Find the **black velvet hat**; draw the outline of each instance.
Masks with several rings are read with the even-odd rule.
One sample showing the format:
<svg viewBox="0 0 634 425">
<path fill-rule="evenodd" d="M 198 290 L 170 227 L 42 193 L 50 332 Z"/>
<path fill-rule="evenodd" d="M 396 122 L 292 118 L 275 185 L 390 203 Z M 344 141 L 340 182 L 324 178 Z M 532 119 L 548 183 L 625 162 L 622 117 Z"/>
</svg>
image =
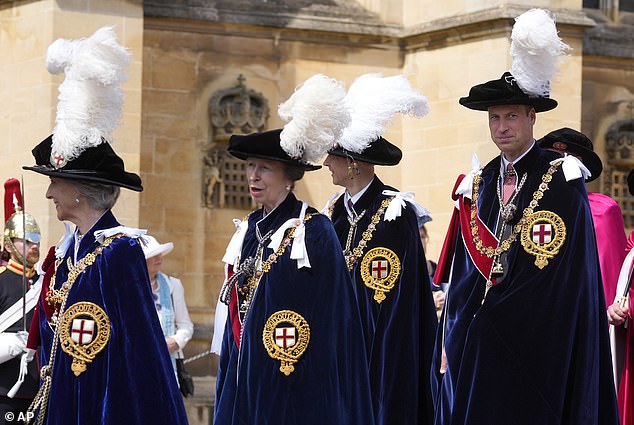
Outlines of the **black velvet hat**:
<svg viewBox="0 0 634 425">
<path fill-rule="evenodd" d="M 402 151 L 396 146 L 392 144 L 382 137 L 374 141 L 361 153 L 357 153 L 343 149 L 339 146 L 329 151 L 329 154 L 342 157 L 352 158 L 358 161 L 376 165 L 381 165 L 390 166 L 397 165 L 400 161 L 402 157 Z"/>
<path fill-rule="evenodd" d="M 36 162 L 36 166 L 24 166 L 23 169 L 29 170 L 52 177 L 86 181 L 111 185 L 127 188 L 139 192 L 143 190 L 140 177 L 136 174 L 125 171 L 123 161 L 114 151 L 108 142 L 104 140 L 101 144 L 86 149 L 76 158 L 66 162 L 59 157 L 58 161 L 60 166 L 56 167 L 52 164 L 56 163 L 56 158 L 51 158 L 52 140 L 52 134 L 35 147 L 32 152 Z"/>
<path fill-rule="evenodd" d="M 564 127 L 549 133 L 537 142 L 539 146 L 545 149 L 551 149 L 559 151 L 565 151 L 576 156 L 580 157 L 584 165 L 588 168 L 592 175 L 585 181 L 590 182 L 599 177 L 603 169 L 601 159 L 593 150 L 593 146 L 592 142 L 587 136 L 582 133 L 570 128 Z"/>
<path fill-rule="evenodd" d="M 118 42 L 113 27 L 107 26 L 99 29 L 88 38 L 75 40 L 58 39 L 49 46 L 46 57 L 46 68 L 52 74 L 65 73 L 64 83 L 60 84 L 55 128 L 52 133 L 32 150 L 36 165 L 22 168 L 52 177 L 92 182 L 122 187 L 137 191 L 143 191 L 140 176 L 125 171 L 123 161 L 114 151 L 108 141 L 119 122 L 121 115 L 123 95 L 120 85 L 127 78 L 126 74 L 130 59 L 130 52 Z"/>
<path fill-rule="evenodd" d="M 470 109 L 483 111 L 487 111 L 489 107 L 500 105 L 515 105 L 520 104 L 533 106 L 536 112 L 542 112 L 554 109 L 557 105 L 556 101 L 548 97 L 538 96 L 529 96 L 519 87 L 516 80 L 510 72 L 505 72 L 499 79 L 489 81 L 485 83 L 477 85 L 471 88 L 468 96 L 459 99 L 460 104 Z"/>
<path fill-rule="evenodd" d="M 282 129 L 269 130 L 271 131 L 255 133 L 244 135 L 232 135 L 229 141 L 228 152 L 232 155 L 240 159 L 245 160 L 250 157 L 266 159 L 279 161 L 283 163 L 302 168 L 307 171 L 313 171 L 321 168 L 321 166 L 307 163 L 289 156 L 280 145 L 280 135 Z"/>
</svg>

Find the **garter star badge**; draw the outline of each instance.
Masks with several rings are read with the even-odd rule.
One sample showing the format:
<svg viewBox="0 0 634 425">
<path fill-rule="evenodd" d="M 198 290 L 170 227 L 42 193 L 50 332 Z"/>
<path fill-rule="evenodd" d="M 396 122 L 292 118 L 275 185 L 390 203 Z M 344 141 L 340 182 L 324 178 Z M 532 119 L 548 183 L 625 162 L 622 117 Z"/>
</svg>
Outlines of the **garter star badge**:
<svg viewBox="0 0 634 425">
<path fill-rule="evenodd" d="M 528 216 L 526 222 L 522 227 L 521 236 L 521 243 L 527 253 L 531 254 L 536 256 L 535 264 L 539 269 L 543 269 L 554 256 L 558 254 L 559 250 L 565 241 L 566 233 L 566 228 L 562 219 L 556 214 L 550 211 L 538 211 Z"/>
<path fill-rule="evenodd" d="M 360 268 L 362 280 L 367 287 L 375 291 L 374 299 L 377 303 L 381 303 L 386 298 L 385 294 L 391 290 L 395 285 L 400 274 L 401 268 L 400 260 L 394 252 L 387 248 L 379 247 L 370 250 L 364 255 Z"/>
<path fill-rule="evenodd" d="M 63 168 L 68 162 L 64 156 L 59 153 L 52 152 L 50 158 L 50 162 L 52 166 L 56 169 Z"/>
<path fill-rule="evenodd" d="M 276 360 L 281 361 L 280 370 L 284 375 L 289 376 L 294 370 L 294 365 L 304 353 L 308 345 L 310 337 L 310 329 L 308 324 L 304 318 L 299 314 L 289 310 L 282 310 L 271 315 L 266 322 L 264 328 L 262 337 L 264 345 L 270 357 Z"/>
<path fill-rule="evenodd" d="M 107 316 L 104 310 L 97 305 L 89 302 L 81 302 L 74 304 L 65 311 L 59 323 L 59 337 L 62 350 L 73 358 L 71 369 L 77 377 L 86 370 L 87 364 L 92 362 L 95 357 L 106 345 L 109 339 L 110 333 L 110 324 Z"/>
</svg>

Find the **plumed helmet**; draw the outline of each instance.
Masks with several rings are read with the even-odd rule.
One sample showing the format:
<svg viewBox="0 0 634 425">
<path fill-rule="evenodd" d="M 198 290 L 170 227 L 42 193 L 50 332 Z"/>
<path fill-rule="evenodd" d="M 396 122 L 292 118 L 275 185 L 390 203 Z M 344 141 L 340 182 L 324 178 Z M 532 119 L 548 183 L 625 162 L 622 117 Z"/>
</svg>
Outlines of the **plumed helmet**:
<svg viewBox="0 0 634 425">
<path fill-rule="evenodd" d="M 8 238 L 15 239 L 13 238 L 23 239 L 35 243 L 39 243 L 41 238 L 39 226 L 33 216 L 27 213 L 26 214 L 19 210 L 18 212 L 14 213 L 5 224 L 4 235 L 5 240 Z M 24 226 L 26 226 L 26 232 Z"/>
<path fill-rule="evenodd" d="M 15 238 L 22 239 L 35 243 L 39 243 L 41 238 L 40 229 L 34 217 L 27 213 L 23 213 L 23 203 L 22 194 L 20 188 L 20 183 L 16 178 L 11 178 L 6 181 L 4 185 L 5 189 L 5 197 L 4 201 L 5 213 L 4 242 Z"/>
</svg>

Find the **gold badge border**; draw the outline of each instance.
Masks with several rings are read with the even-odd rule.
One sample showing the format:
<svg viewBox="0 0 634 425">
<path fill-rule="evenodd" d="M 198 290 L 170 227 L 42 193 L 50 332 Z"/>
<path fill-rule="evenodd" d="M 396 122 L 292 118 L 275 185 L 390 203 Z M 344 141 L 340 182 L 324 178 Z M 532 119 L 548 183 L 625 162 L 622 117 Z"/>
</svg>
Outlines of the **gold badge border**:
<svg viewBox="0 0 634 425">
<path fill-rule="evenodd" d="M 522 228 L 521 237 L 521 243 L 527 253 L 536 256 L 535 264 L 539 269 L 543 269 L 548 264 L 548 260 L 553 258 L 558 254 L 559 250 L 564 243 L 566 238 L 566 227 L 564 222 L 556 213 L 545 210 L 540 210 L 528 216 L 526 222 Z M 534 242 L 531 237 L 532 227 L 540 222 L 544 222 L 551 224 L 554 234 L 552 239 L 549 243 L 541 245 Z"/>
<path fill-rule="evenodd" d="M 62 350 L 73 358 L 71 369 L 77 377 L 86 370 L 87 364 L 92 362 L 96 355 L 104 349 L 108 342 L 110 334 L 110 323 L 107 315 L 103 309 L 94 303 L 88 302 L 78 302 L 67 309 L 61 319 L 59 324 L 60 328 L 59 336 Z M 70 328 L 74 319 L 80 316 L 88 316 L 95 321 L 97 328 L 96 334 L 91 342 L 85 345 L 78 344 L 72 340 Z"/>
<path fill-rule="evenodd" d="M 379 304 L 386 299 L 386 293 L 390 292 L 394 287 L 399 277 L 401 270 L 401 264 L 397 255 L 390 249 L 383 247 L 377 247 L 368 251 L 364 256 L 361 263 L 360 269 L 362 280 L 367 287 L 375 291 L 374 299 Z M 371 273 L 371 262 L 377 258 L 383 258 L 388 261 L 390 268 L 388 275 L 382 279 L 373 277 Z"/>
<path fill-rule="evenodd" d="M 310 328 L 308 322 L 299 314 L 290 310 L 283 310 L 272 314 L 267 320 L 264 327 L 262 337 L 263 343 L 270 357 L 281 362 L 280 370 L 285 376 L 289 376 L 294 370 L 294 365 L 304 353 L 310 341 Z M 292 346 L 286 349 L 275 344 L 275 337 L 274 333 L 277 326 L 282 323 L 291 323 L 295 328 L 297 333 L 296 338 L 296 343 Z"/>
</svg>

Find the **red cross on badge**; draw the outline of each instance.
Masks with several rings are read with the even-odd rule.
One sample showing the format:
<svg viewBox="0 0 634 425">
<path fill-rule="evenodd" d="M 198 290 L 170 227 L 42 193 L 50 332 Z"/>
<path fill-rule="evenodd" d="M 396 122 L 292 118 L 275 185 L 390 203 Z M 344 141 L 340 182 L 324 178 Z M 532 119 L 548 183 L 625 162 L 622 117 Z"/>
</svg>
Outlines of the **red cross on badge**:
<svg viewBox="0 0 634 425">
<path fill-rule="evenodd" d="M 65 161 L 64 157 L 60 154 L 55 154 L 54 157 L 55 165 L 59 166 L 65 162 Z"/>
<path fill-rule="evenodd" d="M 546 244 L 551 242 L 552 238 L 552 227 L 550 223 L 542 224 L 537 224 L 533 225 L 532 235 L 532 239 L 534 243 L 542 244 Z"/>
<path fill-rule="evenodd" d="M 375 260 L 371 262 L 372 277 L 378 279 L 383 279 L 387 277 L 388 273 L 388 260 Z"/>
<path fill-rule="evenodd" d="M 295 331 L 295 327 L 284 327 L 280 328 L 275 328 L 275 341 L 278 346 L 282 348 L 286 348 L 291 347 L 296 343 Z"/>
<path fill-rule="evenodd" d="M 72 323 L 71 333 L 71 337 L 74 342 L 78 344 L 83 345 L 90 343 L 92 341 L 94 332 L 94 321 L 87 319 L 74 319 Z"/>
</svg>

